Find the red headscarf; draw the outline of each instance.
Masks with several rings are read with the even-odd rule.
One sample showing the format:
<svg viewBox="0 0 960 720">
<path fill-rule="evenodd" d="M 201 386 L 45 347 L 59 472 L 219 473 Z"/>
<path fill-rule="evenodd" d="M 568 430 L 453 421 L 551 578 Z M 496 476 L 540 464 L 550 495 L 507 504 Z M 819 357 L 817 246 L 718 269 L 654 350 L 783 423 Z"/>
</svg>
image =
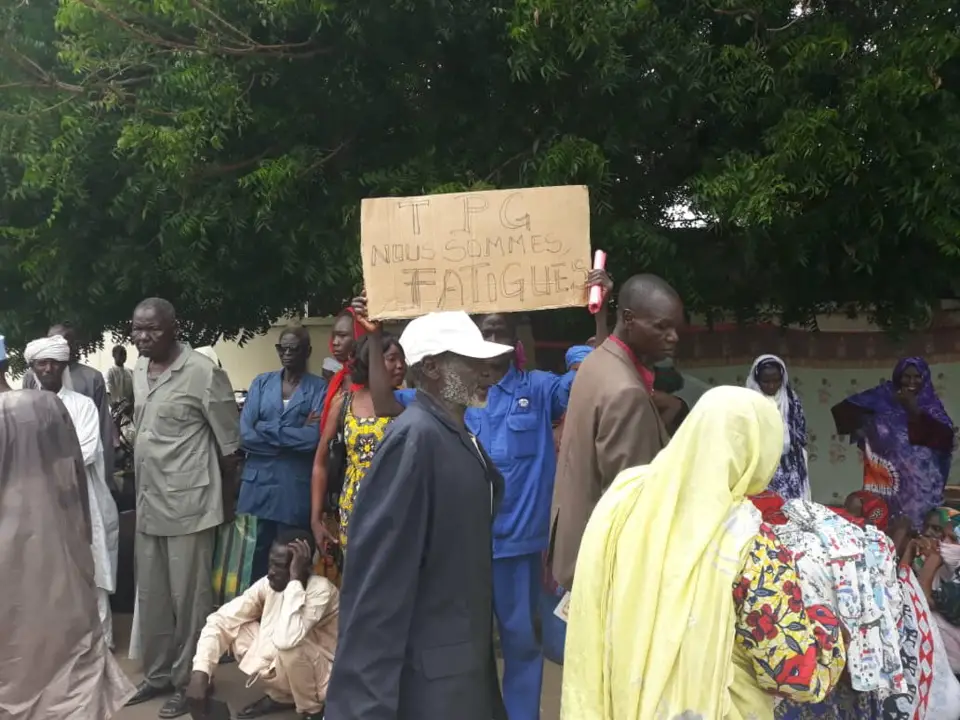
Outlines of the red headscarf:
<svg viewBox="0 0 960 720">
<path fill-rule="evenodd" d="M 351 374 L 352 358 L 344 362 L 340 370 L 334 375 L 329 384 L 322 411 L 320 427 L 321 431 L 325 425 L 334 398 L 339 395 L 346 377 Z M 348 313 L 353 321 L 354 341 L 363 336 L 365 332 L 362 324 L 358 321 L 352 308 L 348 307 L 339 314 L 338 318 Z M 333 353 L 333 341 L 332 336 L 329 342 L 329 350 Z M 358 387 L 351 384 L 350 390 L 355 391 Z"/>
<path fill-rule="evenodd" d="M 782 511 L 784 504 L 783 498 L 776 493 L 768 490 L 749 498 L 761 513 L 763 521 L 768 524 L 775 525 L 782 525 L 787 523 L 787 518 Z"/>
<path fill-rule="evenodd" d="M 865 527 L 865 519 L 862 517 L 858 517 L 851 514 L 843 507 L 827 506 L 831 511 L 851 523 L 861 528 Z"/>
<path fill-rule="evenodd" d="M 859 498 L 862 504 L 862 516 L 867 523 L 875 526 L 882 531 L 886 531 L 888 526 L 889 516 L 889 510 L 886 501 L 880 496 L 872 492 L 860 490 L 852 494 L 852 496 Z"/>
</svg>

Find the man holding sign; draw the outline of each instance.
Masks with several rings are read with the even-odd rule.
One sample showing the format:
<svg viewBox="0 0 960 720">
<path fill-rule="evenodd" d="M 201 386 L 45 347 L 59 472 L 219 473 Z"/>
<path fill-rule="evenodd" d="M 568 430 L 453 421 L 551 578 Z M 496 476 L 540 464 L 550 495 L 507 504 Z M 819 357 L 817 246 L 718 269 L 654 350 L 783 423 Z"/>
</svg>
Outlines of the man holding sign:
<svg viewBox="0 0 960 720">
<path fill-rule="evenodd" d="M 552 427 L 565 414 L 575 371 L 559 376 L 543 370 L 524 371 L 515 352 L 490 360 L 483 380 L 490 385 L 484 408 L 467 408 L 466 423 L 505 479 L 504 499 L 493 525 L 493 580 L 494 604 L 504 661 L 503 695 L 510 720 L 535 720 L 539 719 L 543 657 L 533 626 L 541 588 L 542 556 L 548 545 L 549 514 L 557 462 Z M 370 386 L 378 416 L 398 415 L 416 396 L 412 390 L 393 391 L 382 360 L 370 353 Z M 519 347 L 514 320 L 510 314 L 494 313 L 477 318 L 485 341 L 515 348 Z M 593 270 L 588 275 L 588 285 L 600 285 L 607 296 L 613 284 L 604 270 Z M 596 315 L 598 343 L 606 339 L 605 309 Z M 357 298 L 352 306 L 362 322 L 367 322 L 365 298 Z M 368 325 L 376 333 L 378 326 Z"/>
</svg>

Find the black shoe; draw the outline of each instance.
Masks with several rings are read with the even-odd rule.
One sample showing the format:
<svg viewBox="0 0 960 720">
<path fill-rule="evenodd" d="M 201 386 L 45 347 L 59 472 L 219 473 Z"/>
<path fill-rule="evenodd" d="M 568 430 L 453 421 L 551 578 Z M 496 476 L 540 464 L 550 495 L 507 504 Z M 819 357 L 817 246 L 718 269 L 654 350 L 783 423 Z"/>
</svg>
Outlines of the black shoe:
<svg viewBox="0 0 960 720">
<path fill-rule="evenodd" d="M 168 686 L 160 688 L 152 686 L 143 680 L 137 687 L 136 692 L 132 698 L 126 704 L 126 706 L 134 706 L 151 700 L 163 696 L 173 693 L 173 686 Z"/>
<path fill-rule="evenodd" d="M 186 689 L 178 689 L 168 701 L 163 705 L 157 716 L 165 720 L 179 717 L 187 714 L 189 711 L 186 693 Z"/>
<path fill-rule="evenodd" d="M 250 720 L 273 714 L 284 712 L 295 709 L 295 704 L 280 703 L 267 696 L 263 697 L 242 709 L 237 715 L 237 720 Z"/>
</svg>

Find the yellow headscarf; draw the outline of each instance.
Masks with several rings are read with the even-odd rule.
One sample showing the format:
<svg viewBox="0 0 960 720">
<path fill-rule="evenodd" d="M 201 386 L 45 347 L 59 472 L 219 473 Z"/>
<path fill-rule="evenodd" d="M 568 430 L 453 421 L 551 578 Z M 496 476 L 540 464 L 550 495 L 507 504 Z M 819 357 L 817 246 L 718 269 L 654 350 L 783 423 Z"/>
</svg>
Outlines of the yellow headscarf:
<svg viewBox="0 0 960 720">
<path fill-rule="evenodd" d="M 566 639 L 562 704 L 562 720 L 668 720 L 694 718 L 714 720 L 772 716 L 772 699 L 763 694 L 749 670 L 733 669 L 735 610 L 732 590 L 759 525 L 759 514 L 745 497 L 764 490 L 779 463 L 784 429 L 778 409 L 761 395 L 743 388 L 719 387 L 704 394 L 666 448 L 649 465 L 622 472 L 599 502 L 589 521 L 578 557 Z"/>
</svg>

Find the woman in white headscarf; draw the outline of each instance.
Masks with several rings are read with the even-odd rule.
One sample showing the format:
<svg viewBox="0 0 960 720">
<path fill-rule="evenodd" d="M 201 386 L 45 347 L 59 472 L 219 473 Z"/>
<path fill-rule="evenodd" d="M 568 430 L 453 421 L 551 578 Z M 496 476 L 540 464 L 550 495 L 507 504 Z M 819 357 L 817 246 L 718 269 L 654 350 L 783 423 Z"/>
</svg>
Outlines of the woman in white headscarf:
<svg viewBox="0 0 960 720">
<path fill-rule="evenodd" d="M 811 500 L 811 493 L 808 472 L 806 446 L 806 421 L 801 401 L 789 383 L 786 365 L 779 357 L 772 355 L 761 355 L 754 362 L 746 381 L 746 387 L 762 394 L 777 406 L 784 424 L 783 447 L 780 462 L 768 490 L 781 496 L 784 500 L 799 499 Z"/>
</svg>

